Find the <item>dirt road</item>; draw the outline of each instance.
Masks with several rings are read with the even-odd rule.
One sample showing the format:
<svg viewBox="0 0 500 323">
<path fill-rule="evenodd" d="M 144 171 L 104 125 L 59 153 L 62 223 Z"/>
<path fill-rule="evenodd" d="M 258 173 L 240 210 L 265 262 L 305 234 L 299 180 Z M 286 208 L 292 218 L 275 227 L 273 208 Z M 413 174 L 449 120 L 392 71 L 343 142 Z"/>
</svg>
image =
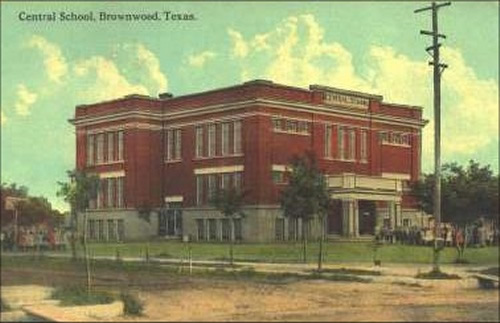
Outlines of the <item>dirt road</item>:
<svg viewBox="0 0 500 323">
<path fill-rule="evenodd" d="M 499 321 L 498 307 L 499 301 L 498 290 L 480 290 L 474 280 L 470 279 L 439 281 L 422 281 L 418 283 L 405 282 L 403 276 L 383 276 L 368 283 L 325 281 L 327 280 L 298 280 L 278 283 L 204 278 L 157 276 L 147 277 L 143 275 L 124 277 L 116 275 L 117 282 L 126 279 L 133 283 L 129 288 L 133 289 L 145 303 L 145 311 L 142 317 L 122 317 L 122 321 Z M 2 269 L 2 283 L 61 283 L 68 280 L 80 280 L 70 273 L 43 272 L 26 269 L 14 271 Z M 96 281 L 97 285 L 110 287 L 117 286 L 110 277 L 104 276 Z"/>
</svg>

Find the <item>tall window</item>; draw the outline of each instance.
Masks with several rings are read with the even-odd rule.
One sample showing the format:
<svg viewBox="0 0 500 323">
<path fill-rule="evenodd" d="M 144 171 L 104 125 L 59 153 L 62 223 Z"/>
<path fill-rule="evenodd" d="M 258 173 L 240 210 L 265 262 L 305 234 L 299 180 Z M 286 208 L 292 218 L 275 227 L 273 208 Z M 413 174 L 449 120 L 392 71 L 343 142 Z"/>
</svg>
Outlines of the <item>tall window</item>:
<svg viewBox="0 0 500 323">
<path fill-rule="evenodd" d="M 107 220 L 108 234 L 108 241 L 116 241 L 116 223 L 113 219 L 109 219 Z"/>
<path fill-rule="evenodd" d="M 234 154 L 240 154 L 242 149 L 241 142 L 241 121 L 235 121 L 233 125 L 234 129 L 233 130 L 233 142 L 234 146 L 233 150 Z"/>
<path fill-rule="evenodd" d="M 355 156 L 356 140 L 355 129 L 350 129 L 349 132 L 349 160 L 353 160 L 357 157 Z"/>
<path fill-rule="evenodd" d="M 197 176 L 196 177 L 196 204 L 198 205 L 202 205 L 203 201 L 203 177 L 199 175 Z"/>
<path fill-rule="evenodd" d="M 115 206 L 114 200 L 115 182 L 115 178 L 111 178 L 107 179 L 107 207 L 111 208 Z"/>
<path fill-rule="evenodd" d="M 211 157 L 216 155 L 216 124 L 210 124 L 208 127 L 208 156 Z"/>
<path fill-rule="evenodd" d="M 173 130 L 168 130 L 167 133 L 167 160 L 172 160 L 173 158 L 174 141 Z"/>
<path fill-rule="evenodd" d="M 367 131 L 365 130 L 361 130 L 361 145 L 360 158 L 362 162 L 365 162 L 367 159 Z"/>
<path fill-rule="evenodd" d="M 206 239 L 205 224 L 205 220 L 203 219 L 196 219 L 197 227 L 197 239 L 201 241 Z"/>
<path fill-rule="evenodd" d="M 223 123 L 222 126 L 222 149 L 221 154 L 224 156 L 229 154 L 229 123 Z"/>
<path fill-rule="evenodd" d="M 121 208 L 125 207 L 124 206 L 124 177 L 120 177 L 116 178 L 116 196 L 117 194 L 116 203 L 116 207 Z"/>
<path fill-rule="evenodd" d="M 231 174 L 227 173 L 223 173 L 222 175 L 221 186 L 222 189 L 226 189 L 230 187 L 230 184 Z"/>
<path fill-rule="evenodd" d="M 344 127 L 340 126 L 338 128 L 338 155 L 339 153 L 338 157 L 339 159 L 343 160 L 345 159 L 344 144 L 344 134 L 345 132 Z"/>
<path fill-rule="evenodd" d="M 325 134 L 325 157 L 330 158 L 332 157 L 332 151 L 331 147 L 332 147 L 331 143 L 332 133 L 332 126 L 330 125 L 326 125 Z"/>
<path fill-rule="evenodd" d="M 118 134 L 118 160 L 123 160 L 124 141 L 124 135 L 123 131 L 118 131 L 117 136 Z"/>
<path fill-rule="evenodd" d="M 117 219 L 117 225 L 118 241 L 123 241 L 125 237 L 125 232 L 124 221 L 123 219 L 119 219 L 118 221 Z"/>
<path fill-rule="evenodd" d="M 181 129 L 177 129 L 174 131 L 175 135 L 175 154 L 174 158 L 177 160 L 180 160 L 181 158 L 182 137 L 182 134 Z"/>
<path fill-rule="evenodd" d="M 234 172 L 233 183 L 234 187 L 236 190 L 240 190 L 241 188 L 241 172 L 236 172 L 235 174 Z"/>
<path fill-rule="evenodd" d="M 95 136 L 93 135 L 88 135 L 87 138 L 87 165 L 93 165 L 94 163 L 94 144 Z"/>
<path fill-rule="evenodd" d="M 216 189 L 217 178 L 216 174 L 212 174 L 208 175 L 208 197 L 210 200 L 214 197 Z"/>
<path fill-rule="evenodd" d="M 114 155 L 114 134 L 113 132 L 109 132 L 107 135 L 107 161 L 110 162 L 115 160 Z"/>
<path fill-rule="evenodd" d="M 198 157 L 202 157 L 203 155 L 203 129 L 201 126 L 197 126 L 199 127 L 196 127 L 195 141 L 195 156 Z"/>
<path fill-rule="evenodd" d="M 97 220 L 98 239 L 100 241 L 104 241 L 105 239 L 105 235 L 104 220 Z"/>
<path fill-rule="evenodd" d="M 103 163 L 104 157 L 104 133 L 101 133 L 97 135 L 97 162 L 98 164 Z"/>
</svg>

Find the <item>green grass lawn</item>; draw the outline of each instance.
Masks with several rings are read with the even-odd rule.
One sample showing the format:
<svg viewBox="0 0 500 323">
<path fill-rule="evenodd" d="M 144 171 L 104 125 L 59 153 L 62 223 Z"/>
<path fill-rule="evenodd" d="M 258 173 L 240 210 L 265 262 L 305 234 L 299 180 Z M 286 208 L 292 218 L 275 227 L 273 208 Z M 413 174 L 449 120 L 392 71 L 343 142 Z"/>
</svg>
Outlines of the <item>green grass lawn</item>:
<svg viewBox="0 0 500 323">
<path fill-rule="evenodd" d="M 102 255 L 115 256 L 118 252 L 121 257 L 145 257 L 147 249 L 150 257 L 179 258 L 188 258 L 188 244 L 176 241 L 152 241 L 150 242 L 108 243 L 91 243 L 89 249 L 92 255 Z M 302 262 L 302 243 L 275 243 L 273 244 L 234 244 L 234 256 L 237 261 L 278 262 Z M 327 242 L 325 246 L 325 261 L 330 263 L 341 262 L 373 262 L 373 249 L 371 243 L 353 242 Z M 377 250 L 378 258 L 384 263 L 432 263 L 432 248 L 423 246 L 393 245 L 384 245 Z M 227 259 L 229 254 L 229 244 L 215 243 L 190 243 L 193 260 L 218 260 Z M 498 246 L 479 248 L 468 248 L 465 252 L 465 259 L 471 264 L 498 264 Z M 456 258 L 456 248 L 448 247 L 441 252 L 441 263 L 453 263 Z M 317 262 L 318 243 L 308 243 L 308 262 Z"/>
</svg>

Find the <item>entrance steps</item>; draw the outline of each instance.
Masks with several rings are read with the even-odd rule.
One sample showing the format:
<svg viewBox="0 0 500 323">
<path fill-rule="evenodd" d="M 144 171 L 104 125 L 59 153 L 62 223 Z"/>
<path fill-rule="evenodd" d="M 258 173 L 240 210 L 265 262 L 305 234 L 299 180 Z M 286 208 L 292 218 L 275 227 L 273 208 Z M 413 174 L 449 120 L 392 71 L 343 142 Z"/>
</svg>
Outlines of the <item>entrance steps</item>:
<svg viewBox="0 0 500 323">
<path fill-rule="evenodd" d="M 359 242 L 363 243 L 370 242 L 374 241 L 375 237 L 376 236 L 370 235 L 361 235 L 357 237 L 346 237 L 341 235 L 331 234 L 327 235 L 326 239 L 327 241 L 338 242 Z"/>
</svg>

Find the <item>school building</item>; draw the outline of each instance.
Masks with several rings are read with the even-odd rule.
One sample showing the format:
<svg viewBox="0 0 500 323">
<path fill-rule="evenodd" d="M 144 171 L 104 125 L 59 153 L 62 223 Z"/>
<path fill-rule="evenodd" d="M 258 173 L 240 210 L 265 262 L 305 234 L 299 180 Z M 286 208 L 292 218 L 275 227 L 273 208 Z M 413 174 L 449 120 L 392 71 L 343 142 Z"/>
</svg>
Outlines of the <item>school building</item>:
<svg viewBox="0 0 500 323">
<path fill-rule="evenodd" d="M 383 96 L 312 84 L 308 89 L 282 85 L 265 80 L 254 80 L 233 86 L 180 96 L 164 93 L 157 98 L 140 95 L 130 95 L 109 101 L 77 106 L 71 123 L 76 127 L 76 168 L 100 175 L 101 185 L 97 200 L 92 201 L 88 213 L 88 231 L 90 239 L 107 241 L 144 239 L 158 236 L 175 239 L 186 237 L 199 241 L 220 241 L 232 239 L 253 242 L 300 239 L 303 223 L 285 218 L 280 207 L 280 190 L 285 187 L 292 157 L 313 150 L 321 170 L 328 176 L 328 186 L 333 203 L 327 220 L 326 233 L 329 238 L 346 237 L 354 239 L 372 235 L 383 227 L 414 226 L 428 226 L 429 216 L 420 211 L 410 193 L 410 182 L 418 180 L 420 174 L 422 129 L 428 121 L 422 119 L 422 107 L 383 102 Z M 247 191 L 244 209 L 246 216 L 230 221 L 209 205 L 209 198 L 217 188 L 237 187 Z M 319 225 L 313 222 L 307 228 L 313 238 L 319 234 Z"/>
</svg>

